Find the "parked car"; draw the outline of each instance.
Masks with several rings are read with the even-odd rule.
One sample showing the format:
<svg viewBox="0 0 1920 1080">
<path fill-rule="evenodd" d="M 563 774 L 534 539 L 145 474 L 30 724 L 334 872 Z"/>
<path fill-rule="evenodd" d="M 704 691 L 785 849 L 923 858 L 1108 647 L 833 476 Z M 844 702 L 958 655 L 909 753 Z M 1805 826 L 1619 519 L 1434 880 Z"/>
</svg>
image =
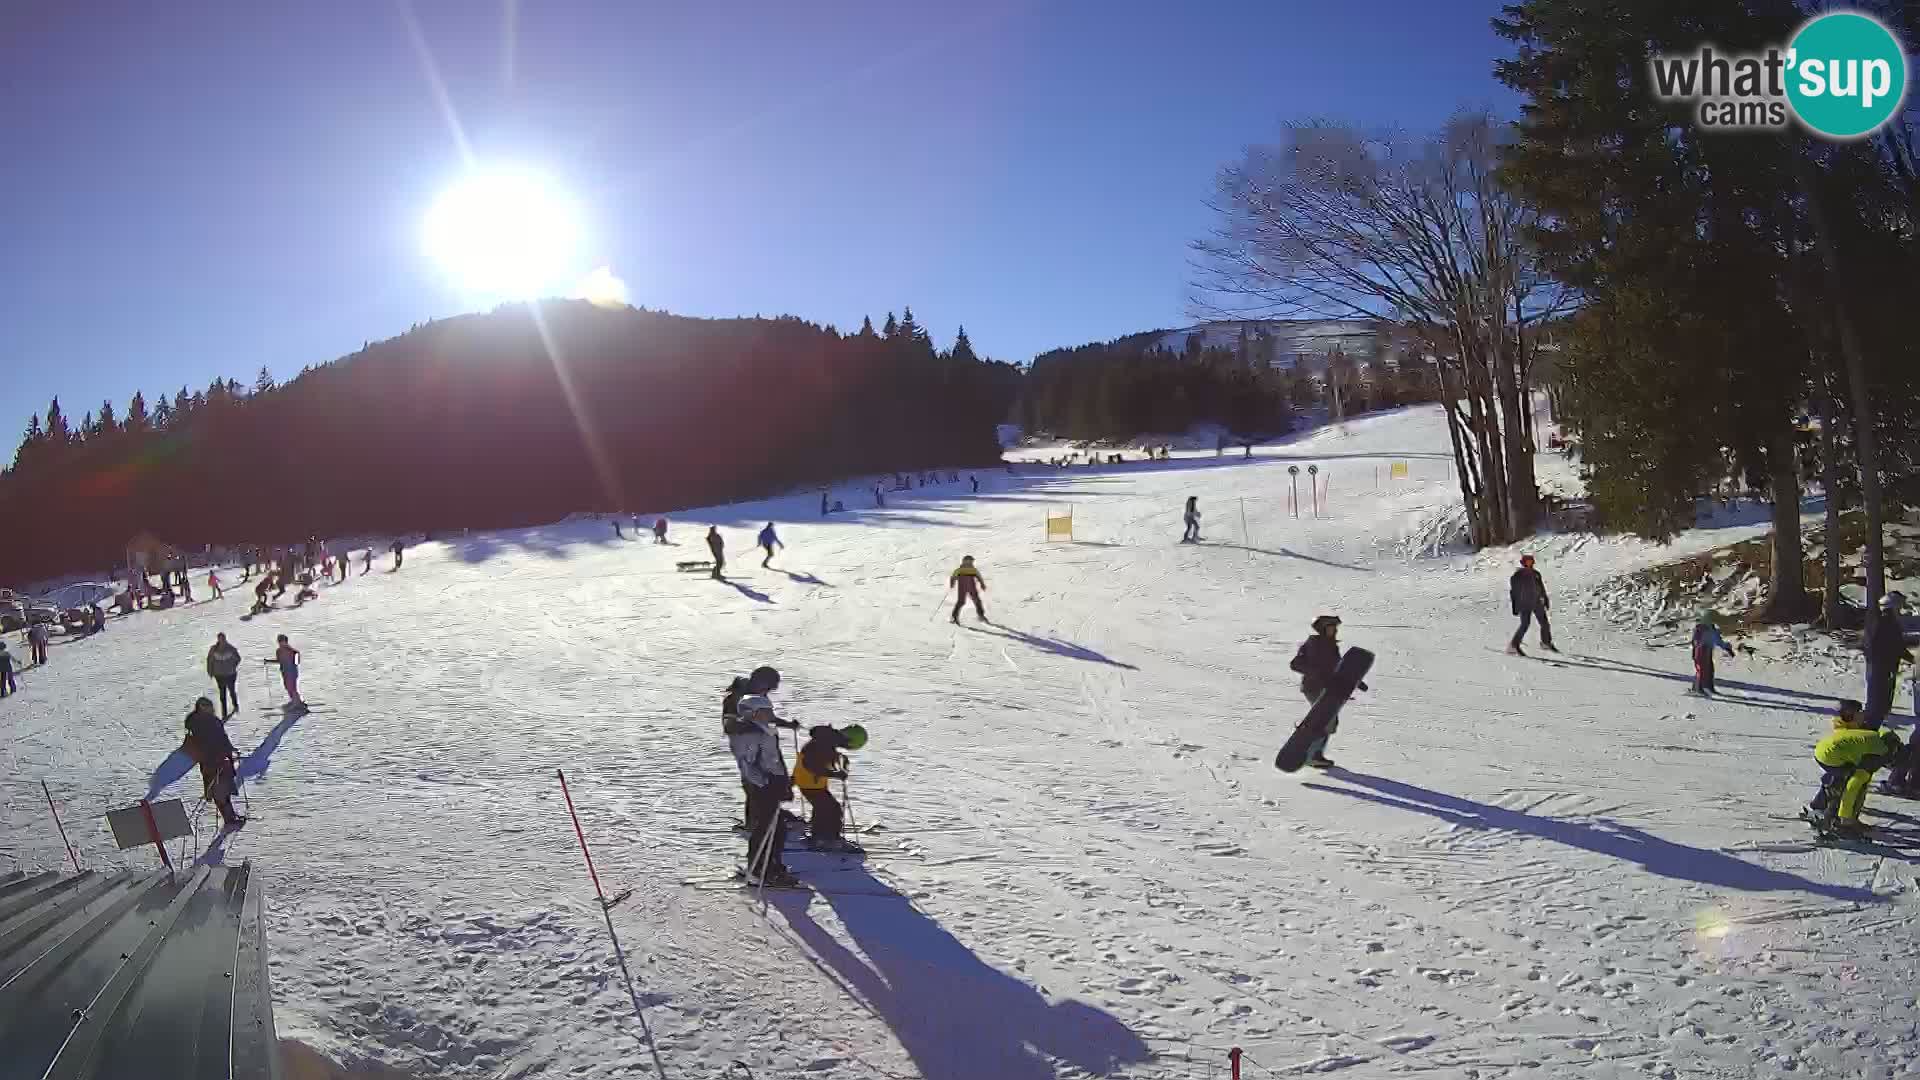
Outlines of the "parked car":
<svg viewBox="0 0 1920 1080">
<path fill-rule="evenodd" d="M 10 632 L 25 628 L 28 624 L 28 613 L 25 603 L 19 600 L 0 597 L 0 632 Z"/>
</svg>

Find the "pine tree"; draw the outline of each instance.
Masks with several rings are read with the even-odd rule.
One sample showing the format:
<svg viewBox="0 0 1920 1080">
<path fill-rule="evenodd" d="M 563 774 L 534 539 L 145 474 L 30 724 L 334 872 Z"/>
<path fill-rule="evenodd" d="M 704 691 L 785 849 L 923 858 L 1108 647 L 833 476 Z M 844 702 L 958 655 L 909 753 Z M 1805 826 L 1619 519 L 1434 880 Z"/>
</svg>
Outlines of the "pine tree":
<svg viewBox="0 0 1920 1080">
<path fill-rule="evenodd" d="M 877 337 L 875 330 L 871 321 L 870 316 L 863 316 L 861 328 L 856 336 L 869 339 Z"/>
<path fill-rule="evenodd" d="M 46 443 L 49 448 L 56 450 L 63 448 L 72 441 L 68 423 L 61 409 L 57 396 L 52 399 L 46 414 Z"/>
<path fill-rule="evenodd" d="M 177 420 L 183 421 L 192 413 L 192 400 L 185 386 L 182 386 L 173 399 L 173 411 Z"/>
<path fill-rule="evenodd" d="M 76 436 L 75 443 L 83 443 L 99 434 L 93 413 L 89 411 L 84 414 Z"/>
<path fill-rule="evenodd" d="M 110 399 L 103 402 L 99 411 L 98 420 L 98 429 L 101 434 L 112 435 L 118 431 L 118 424 L 115 409 Z"/>
<path fill-rule="evenodd" d="M 152 414 L 152 426 L 155 431 L 164 432 L 171 430 L 176 418 L 175 411 L 168 400 L 162 395 Z"/>
<path fill-rule="evenodd" d="M 884 340 L 893 341 L 899 336 L 900 330 L 894 314 L 890 311 L 887 316 L 880 335 Z"/>
<path fill-rule="evenodd" d="M 259 395 L 273 391 L 277 387 L 268 368 L 263 365 L 258 374 L 252 388 L 252 394 Z"/>
<path fill-rule="evenodd" d="M 142 392 L 136 391 L 129 403 L 125 429 L 130 434 L 143 434 L 151 430 L 151 422 L 146 401 Z"/>
<path fill-rule="evenodd" d="M 958 363 L 971 364 L 978 362 L 978 358 L 974 352 L 964 326 L 960 326 L 951 354 L 951 359 Z"/>
<path fill-rule="evenodd" d="M 30 417 L 30 421 L 16 454 L 16 467 L 23 467 L 44 449 L 45 441 L 45 434 L 42 428 L 39 415 L 36 413 Z"/>
</svg>

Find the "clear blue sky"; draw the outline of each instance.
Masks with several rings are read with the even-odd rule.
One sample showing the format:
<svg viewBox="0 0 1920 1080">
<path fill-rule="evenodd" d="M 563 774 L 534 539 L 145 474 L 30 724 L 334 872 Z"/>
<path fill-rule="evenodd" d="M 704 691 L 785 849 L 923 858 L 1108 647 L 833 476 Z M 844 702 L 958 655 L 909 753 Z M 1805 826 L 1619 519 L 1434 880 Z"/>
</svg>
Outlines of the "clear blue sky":
<svg viewBox="0 0 1920 1080">
<path fill-rule="evenodd" d="M 410 8 L 477 158 L 534 166 L 564 184 L 585 211 L 589 262 L 611 265 L 638 304 L 696 316 L 791 313 L 846 329 L 908 303 L 944 346 L 962 322 L 984 355 L 1023 362 L 1038 351 L 1185 321 L 1185 242 L 1204 233 L 1214 170 L 1286 119 L 1320 116 L 1420 130 L 1461 104 L 1515 108 L 1489 72 L 1504 46 L 1487 27 L 1499 0 L 1387 0 L 1326 4 L 1296 0 L 973 0 L 969 3 L 563 0 L 435 0 Z M 429 319 L 487 305 L 457 291 L 420 251 L 421 220 L 434 195 L 462 172 L 462 160 L 398 3 L 135 2 L 36 5 L 0 27 L 0 457 L 7 460 L 28 417 L 57 393 L 69 415 L 230 375 L 247 383 L 263 363 L 283 378 Z"/>
</svg>

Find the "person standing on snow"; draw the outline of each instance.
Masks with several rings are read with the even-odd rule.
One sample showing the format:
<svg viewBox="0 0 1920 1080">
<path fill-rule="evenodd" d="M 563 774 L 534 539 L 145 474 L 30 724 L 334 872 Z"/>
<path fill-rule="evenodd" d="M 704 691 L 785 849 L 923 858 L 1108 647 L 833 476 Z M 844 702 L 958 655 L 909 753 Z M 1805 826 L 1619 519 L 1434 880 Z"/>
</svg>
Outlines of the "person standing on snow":
<svg viewBox="0 0 1920 1080">
<path fill-rule="evenodd" d="M 1542 577 L 1536 569 L 1534 556 L 1528 554 L 1521 557 L 1521 567 L 1510 578 L 1510 596 L 1513 613 L 1521 620 L 1507 651 L 1511 654 L 1524 656 L 1522 642 L 1533 620 L 1539 620 L 1541 646 L 1551 652 L 1559 652 L 1553 642 L 1548 613 L 1550 602 Z"/>
<path fill-rule="evenodd" d="M 1900 612 L 1905 599 L 1902 593 L 1893 590 L 1883 597 L 1878 611 L 1868 620 L 1865 638 L 1867 673 L 1865 719 L 1870 727 L 1877 728 L 1883 724 L 1892 707 L 1901 663 L 1913 661 L 1913 656 L 1906 643 Z"/>
<path fill-rule="evenodd" d="M 1342 656 L 1337 640 L 1341 619 L 1332 615 L 1321 615 L 1311 623 L 1312 635 L 1299 646 L 1290 668 L 1302 676 L 1300 690 L 1309 703 L 1316 702 L 1337 672 Z M 1338 727 L 1338 714 L 1329 722 L 1324 733 L 1309 749 L 1306 763 L 1311 767 L 1330 768 L 1335 763 L 1323 753 L 1328 740 Z M 1365 681 L 1357 683 L 1357 690 L 1367 690 Z"/>
<path fill-rule="evenodd" d="M 396 539 L 390 547 L 394 560 L 392 570 L 396 571 L 402 567 L 405 547 L 404 541 L 400 539 Z"/>
<path fill-rule="evenodd" d="M 1199 531 L 1201 515 L 1197 508 L 1197 496 L 1188 496 L 1184 512 L 1184 522 L 1185 528 L 1181 543 L 1195 543 L 1200 542 L 1201 536 Z"/>
<path fill-rule="evenodd" d="M 747 794 L 748 830 L 746 862 L 748 884 L 788 885 L 795 882 L 782 857 L 785 845 L 786 819 L 781 806 L 792 798 L 792 781 L 785 764 L 775 726 L 781 724 L 764 692 L 741 696 L 729 740 Z M 765 685 L 749 678 L 754 688 Z M 778 687 L 777 672 L 771 686 Z"/>
<path fill-rule="evenodd" d="M 236 812 L 231 800 L 237 789 L 237 770 L 235 760 L 237 752 L 226 732 L 223 719 L 215 714 L 213 702 L 201 696 L 184 722 L 186 734 L 182 747 L 198 765 L 203 783 L 203 798 L 214 803 L 228 828 L 238 828 L 247 820 Z"/>
<path fill-rule="evenodd" d="M 625 536 L 622 530 L 620 515 L 617 513 L 612 516 L 612 525 L 617 539 L 624 540 Z"/>
<path fill-rule="evenodd" d="M 974 563 L 974 556 L 968 554 L 950 576 L 950 586 L 957 589 L 956 601 L 951 614 L 951 621 L 958 626 L 961 612 L 968 600 L 972 601 L 979 621 L 983 623 L 991 622 L 984 613 L 982 595 L 986 589 L 984 580 Z"/>
<path fill-rule="evenodd" d="M 723 580 L 725 560 L 724 553 L 724 541 L 716 526 L 711 526 L 705 540 L 712 556 L 713 567 L 711 576 L 715 580 Z"/>
<path fill-rule="evenodd" d="M 1695 668 L 1695 679 L 1691 692 L 1703 696 L 1711 696 L 1716 692 L 1714 648 L 1720 648 L 1730 657 L 1734 656 L 1734 649 L 1724 638 L 1714 621 L 1712 610 L 1702 609 L 1697 616 L 1691 642 L 1691 650 Z"/>
<path fill-rule="evenodd" d="M 775 531 L 774 523 L 768 522 L 758 535 L 757 544 L 766 551 L 763 561 L 763 568 L 767 568 L 774 553 L 776 546 L 783 549 L 785 545 L 779 540 Z"/>
<path fill-rule="evenodd" d="M 209 650 L 206 657 L 206 669 L 209 676 L 215 681 L 220 701 L 220 715 L 223 720 L 239 710 L 237 694 L 237 673 L 242 661 L 241 654 L 228 640 L 224 633 L 218 633 L 214 644 Z"/>
<path fill-rule="evenodd" d="M 306 705 L 299 695 L 298 686 L 300 652 L 291 646 L 287 635 L 282 634 L 277 637 L 278 645 L 274 660 L 266 662 L 277 664 L 283 679 L 283 685 L 289 698 L 289 704 L 297 710 L 306 711 Z"/>
<path fill-rule="evenodd" d="M 827 725 L 812 727 L 808 742 L 800 748 L 793 772 L 793 782 L 812 809 L 807 846 L 813 850 L 827 851 L 860 852 L 861 848 L 843 838 L 844 812 L 842 805 L 831 793 L 830 780 L 847 778 L 848 763 L 841 750 L 857 750 L 865 741 L 865 730 L 858 725 L 851 725 L 843 731 Z"/>
<path fill-rule="evenodd" d="M 657 517 L 653 525 L 653 534 L 657 545 L 663 545 L 667 543 L 668 521 L 662 516 Z"/>
<path fill-rule="evenodd" d="M 18 691 L 17 683 L 14 672 L 14 659 L 4 640 L 0 640 L 0 699 Z"/>
<path fill-rule="evenodd" d="M 207 579 L 207 583 L 212 595 L 213 600 L 223 599 L 224 590 L 220 581 L 217 570 L 210 570 Z"/>
<path fill-rule="evenodd" d="M 979 494 L 980 486 L 977 475 L 970 475 L 971 488 L 973 494 Z"/>
<path fill-rule="evenodd" d="M 820 517 L 825 518 L 829 513 L 829 496 L 828 491 L 824 490 L 821 492 L 820 511 Z"/>
<path fill-rule="evenodd" d="M 50 632 L 45 623 L 34 623 L 28 628 L 27 637 L 30 650 L 30 658 L 33 666 L 38 667 L 47 664 L 47 654 Z"/>
</svg>

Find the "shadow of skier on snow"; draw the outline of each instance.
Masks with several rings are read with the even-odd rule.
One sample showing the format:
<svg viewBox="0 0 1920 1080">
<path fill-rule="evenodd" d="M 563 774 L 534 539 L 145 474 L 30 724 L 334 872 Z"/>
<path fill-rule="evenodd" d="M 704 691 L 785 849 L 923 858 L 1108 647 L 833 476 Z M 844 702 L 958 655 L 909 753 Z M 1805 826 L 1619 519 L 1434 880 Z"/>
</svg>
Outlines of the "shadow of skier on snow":
<svg viewBox="0 0 1920 1080">
<path fill-rule="evenodd" d="M 1338 562 L 1309 555 L 1284 548 L 1277 550 L 1265 549 L 1235 544 L 1222 544 L 1217 546 L 1277 557 L 1298 559 L 1330 567 L 1357 572 L 1377 573 L 1374 568 Z"/>
<path fill-rule="evenodd" d="M 770 596 L 736 580 L 722 577 L 718 580 L 731 587 L 746 597 L 760 603 L 772 604 L 773 600 Z"/>
<path fill-rule="evenodd" d="M 963 624 L 968 629 L 980 633 L 1004 637 L 1030 646 L 1040 651 L 1068 658 L 1109 665 L 1127 670 L 1139 670 L 1135 665 L 1112 659 L 1092 649 L 1065 641 L 1037 636 L 996 624 Z"/>
<path fill-rule="evenodd" d="M 829 588 L 835 587 L 811 573 L 797 573 L 786 570 L 779 570 L 793 582 L 798 583 L 816 585 Z"/>
<path fill-rule="evenodd" d="M 1545 662 L 1605 672 L 1635 675 L 1692 685 L 1693 676 L 1611 658 L 1577 654 L 1548 653 L 1534 655 Z M 1740 690 L 1822 702 L 1816 707 L 1788 701 L 1771 701 L 1749 698 L 1733 697 L 1715 698 L 1736 703 L 1761 705 L 1786 710 L 1825 714 L 1830 713 L 1835 697 L 1831 695 L 1792 690 L 1716 676 L 1717 688 Z"/>
<path fill-rule="evenodd" d="M 817 896 L 802 891 L 770 894 L 790 926 L 824 964 L 880 1015 L 926 1080 L 1054 1080 L 1057 1063 L 1093 1075 L 1109 1074 L 1122 1065 L 1148 1061 L 1152 1054 L 1144 1040 L 1111 1014 L 1078 1000 L 1050 1001 L 1032 986 L 986 962 L 890 886 L 857 863 L 846 871 L 824 874 L 819 880 L 833 892 L 816 895 L 831 907 L 851 939 L 851 948 L 815 921 L 809 909 Z"/>
<path fill-rule="evenodd" d="M 1571 847 L 1642 865 L 1650 874 L 1748 892 L 1801 891 L 1836 900 L 1875 904 L 1886 900 L 1867 889 L 1814 881 L 1801 876 L 1748 863 L 1725 852 L 1688 845 L 1659 837 L 1638 828 L 1607 820 L 1583 821 L 1549 817 L 1495 806 L 1393 780 L 1344 770 L 1335 775 L 1373 792 L 1309 781 L 1303 786 L 1393 808 L 1426 814 L 1460 828 L 1524 833 Z"/>
<path fill-rule="evenodd" d="M 239 760 L 236 770 L 236 778 L 242 782 L 264 775 L 268 770 L 272 756 L 277 750 L 285 735 L 308 713 L 299 709 L 284 708 L 282 718 L 267 734 L 253 750 Z"/>
</svg>

